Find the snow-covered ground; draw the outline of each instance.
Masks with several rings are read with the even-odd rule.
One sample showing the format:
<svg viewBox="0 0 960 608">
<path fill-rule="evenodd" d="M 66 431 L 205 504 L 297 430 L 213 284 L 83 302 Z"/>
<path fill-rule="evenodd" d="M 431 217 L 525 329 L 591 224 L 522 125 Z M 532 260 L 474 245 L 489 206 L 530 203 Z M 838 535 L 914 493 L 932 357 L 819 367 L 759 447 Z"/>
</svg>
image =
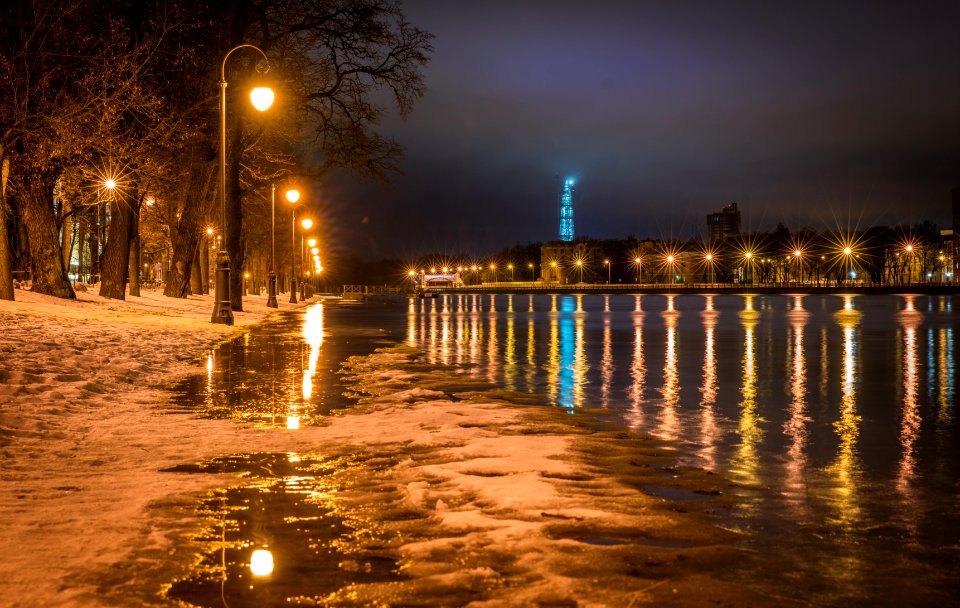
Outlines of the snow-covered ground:
<svg viewBox="0 0 960 608">
<path fill-rule="evenodd" d="M 648 438 L 592 429 L 550 408 L 518 408 L 502 393 L 451 394 L 442 387 L 457 370 L 425 369 L 411 349 L 397 346 L 350 362 L 345 373 L 361 392 L 370 393 L 358 406 L 329 419 L 329 424 L 292 430 L 263 428 L 162 412 L 169 395 L 159 386 L 197 370 L 196 357 L 211 345 L 270 315 L 264 297 L 249 297 L 233 328 L 210 323 L 211 297 L 171 299 L 145 289 L 142 297 L 115 302 L 82 292 L 74 303 L 17 290 L 15 302 L 0 301 L 0 573 L 0 604 L 14 606 L 174 605 L 161 597 L 163 578 L 188 571 L 196 557 L 182 545 L 187 531 L 201 525 L 190 507 L 210 489 L 243 482 L 234 475 L 173 475 L 160 469 L 241 452 L 328 454 L 380 449 L 400 456 L 392 466 L 372 472 L 410 509 L 425 515 L 414 523 L 395 522 L 390 549 L 401 559 L 404 582 L 357 585 L 323 600 L 332 604 L 357 605 L 421 603 L 491 605 L 581 605 L 585 606 L 778 604 L 715 577 L 737 555 L 734 535 L 716 526 L 705 503 L 678 504 L 643 492 L 646 486 L 664 486 L 716 493 L 725 483 L 698 471 L 676 468 L 671 448 Z M 357 493 L 330 498 L 349 506 Z"/>
</svg>

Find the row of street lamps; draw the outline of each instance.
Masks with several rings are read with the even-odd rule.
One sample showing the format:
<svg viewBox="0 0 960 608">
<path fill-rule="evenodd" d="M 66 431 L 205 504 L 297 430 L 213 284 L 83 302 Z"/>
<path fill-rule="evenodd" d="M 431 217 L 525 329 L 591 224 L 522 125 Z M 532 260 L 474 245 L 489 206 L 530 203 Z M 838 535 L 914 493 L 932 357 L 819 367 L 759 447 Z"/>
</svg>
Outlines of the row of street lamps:
<svg viewBox="0 0 960 608">
<path fill-rule="evenodd" d="M 221 234 L 226 236 L 226 91 L 225 66 L 228 58 L 239 49 L 249 48 L 259 53 L 263 61 L 263 67 L 258 63 L 256 70 L 261 74 L 266 74 L 270 68 L 269 60 L 262 50 L 252 44 L 241 44 L 228 51 L 222 62 L 219 84 L 220 92 L 220 156 L 219 160 L 220 182 Z M 218 246 L 214 306 L 211 322 L 232 325 L 234 321 L 231 303 L 229 257 L 224 244 L 225 239 L 221 239 Z M 275 199 L 275 184 L 271 184 L 271 258 L 268 282 L 268 307 L 277 308 L 275 225 L 276 208 Z M 262 86 L 253 88 L 250 94 L 251 103 L 260 112 L 266 111 L 273 104 L 274 94 L 271 88 Z M 296 246 L 296 213 L 301 196 L 299 190 L 292 189 L 285 191 L 285 198 L 294 206 L 292 210 L 292 229 L 291 252 Z M 291 254 L 291 278 L 290 303 L 297 303 L 296 257 Z M 303 232 L 310 230 L 314 224 L 311 218 L 301 218 L 301 272 L 304 272 L 304 253 Z M 316 273 L 322 272 L 316 240 L 311 238 L 308 243 L 311 248 Z M 300 280 L 301 299 L 306 298 L 305 281 Z"/>
</svg>

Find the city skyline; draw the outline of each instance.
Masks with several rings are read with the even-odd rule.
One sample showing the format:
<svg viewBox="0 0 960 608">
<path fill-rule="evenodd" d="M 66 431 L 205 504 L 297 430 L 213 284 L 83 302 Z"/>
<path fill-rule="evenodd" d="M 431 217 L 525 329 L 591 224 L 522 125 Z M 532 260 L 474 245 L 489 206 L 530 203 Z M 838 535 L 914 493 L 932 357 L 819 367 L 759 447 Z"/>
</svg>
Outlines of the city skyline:
<svg viewBox="0 0 960 608">
<path fill-rule="evenodd" d="M 586 9 L 575 3 L 495 3 L 483 7 L 445 7 L 426 2 L 405 2 L 410 20 L 434 34 L 435 57 L 426 70 L 427 93 L 405 123 L 388 116 L 382 128 L 405 148 L 401 175 L 384 187 L 334 175 L 318 186 L 318 195 L 336 226 L 337 248 L 345 254 L 361 248 L 371 257 L 407 256 L 434 249 L 493 250 L 516 243 L 554 239 L 559 218 L 559 178 L 577 179 L 576 237 L 685 237 L 702 230 L 702 216 L 734 201 L 742 206 L 744 231 L 771 229 L 780 221 L 793 230 L 912 224 L 928 220 L 950 228 L 950 190 L 960 184 L 960 154 L 954 149 L 960 130 L 952 110 L 960 99 L 960 86 L 952 76 L 960 67 L 960 44 L 949 30 L 958 9 L 930 5 L 907 14 L 862 3 L 829 8 L 815 4 L 788 10 L 739 3 L 720 14 L 703 4 L 678 7 L 625 6 L 604 2 Z"/>
</svg>

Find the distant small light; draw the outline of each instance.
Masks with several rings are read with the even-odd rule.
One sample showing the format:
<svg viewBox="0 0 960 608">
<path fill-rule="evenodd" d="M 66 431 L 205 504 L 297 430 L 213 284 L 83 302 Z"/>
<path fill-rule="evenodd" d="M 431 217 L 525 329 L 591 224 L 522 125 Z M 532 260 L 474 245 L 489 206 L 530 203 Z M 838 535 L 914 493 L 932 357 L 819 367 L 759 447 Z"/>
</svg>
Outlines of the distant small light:
<svg viewBox="0 0 960 608">
<path fill-rule="evenodd" d="M 745 255 L 746 259 L 751 259 L 753 255 L 751 252 L 746 252 Z"/>
<path fill-rule="evenodd" d="M 104 184 L 106 188 L 111 190 L 115 189 L 117 184 L 115 180 L 111 178 L 107 178 L 109 179 L 105 180 Z"/>
<path fill-rule="evenodd" d="M 272 554 L 269 550 L 263 549 L 258 549 L 251 554 L 250 569 L 254 576 L 268 576 L 274 571 L 274 562 Z"/>
<path fill-rule="evenodd" d="M 846 247 L 842 250 L 845 255 L 849 255 L 852 253 L 852 249 L 850 247 Z"/>
<path fill-rule="evenodd" d="M 302 220 L 301 224 L 303 229 L 305 230 L 309 230 L 313 225 L 313 220 L 308 218 L 306 218 Z"/>
<path fill-rule="evenodd" d="M 208 236 L 212 236 L 214 232 L 214 230 L 211 226 L 210 228 L 207 228 L 206 232 Z"/>
<path fill-rule="evenodd" d="M 147 197 L 144 202 L 148 206 L 153 206 L 155 203 L 155 198 L 151 196 L 152 197 Z"/>
<path fill-rule="evenodd" d="M 911 245 L 907 245 L 905 248 L 906 251 L 908 252 L 912 252 L 913 248 L 913 246 Z"/>
<path fill-rule="evenodd" d="M 316 255 L 319 253 L 319 249 L 316 247 L 312 247 L 311 249 L 311 253 L 314 255 Z"/>
<path fill-rule="evenodd" d="M 799 249 L 794 251 L 794 256 L 799 257 L 801 256 L 801 252 Z"/>
<path fill-rule="evenodd" d="M 670 255 L 666 257 L 668 258 L 667 259 L 668 263 L 673 263 L 674 261 L 674 256 Z"/>
<path fill-rule="evenodd" d="M 713 257 L 711 253 L 710 255 L 709 252 L 706 256 L 706 260 L 708 261 L 712 261 Z"/>
<path fill-rule="evenodd" d="M 308 246 L 312 248 L 316 247 L 317 243 L 317 240 L 313 238 L 312 238 L 307 241 Z"/>
<path fill-rule="evenodd" d="M 296 203 L 300 198 L 300 192 L 296 189 L 289 189 L 285 194 L 288 201 L 292 203 Z"/>
</svg>

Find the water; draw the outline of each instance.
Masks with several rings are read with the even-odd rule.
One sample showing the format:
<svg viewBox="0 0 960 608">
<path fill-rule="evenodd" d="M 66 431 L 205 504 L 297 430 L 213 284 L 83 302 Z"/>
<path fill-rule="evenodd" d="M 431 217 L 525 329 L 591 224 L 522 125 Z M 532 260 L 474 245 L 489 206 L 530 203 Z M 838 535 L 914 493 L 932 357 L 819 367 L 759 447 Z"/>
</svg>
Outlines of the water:
<svg viewBox="0 0 960 608">
<path fill-rule="evenodd" d="M 466 379 L 537 395 L 529 403 L 547 402 L 570 412 L 588 411 L 610 424 L 667 438 L 682 447 L 688 463 L 730 478 L 736 506 L 724 524 L 746 533 L 745 547 L 755 556 L 729 570 L 729 577 L 775 595 L 791 595 L 818 605 L 949 605 L 960 595 L 960 436 L 957 418 L 957 296 L 461 295 L 385 306 L 340 307 L 322 303 L 287 315 L 209 353 L 207 373 L 182 383 L 178 407 L 253 424 L 292 428 L 321 423 L 330 411 L 353 403 L 336 373 L 342 360 L 400 340 L 422 350 L 427 363 L 461 366 Z M 644 491 L 685 505 L 709 497 L 668 487 L 650 486 Z M 251 496 L 224 494 L 225 513 L 249 503 Z M 219 593 L 214 583 L 202 578 L 181 590 L 184 598 L 206 585 L 210 594 Z M 586 544 L 615 546 L 621 538 L 583 537 Z M 295 491 L 269 486 L 269 493 L 292 493 L 292 509 L 299 509 Z"/>
<path fill-rule="evenodd" d="M 689 463 L 719 472 L 733 480 L 741 500 L 728 525 L 746 532 L 759 558 L 732 575 L 823 603 L 884 601 L 911 605 L 960 596 L 960 429 L 956 418 L 958 296 L 877 296 L 463 295 L 408 302 L 406 342 L 423 349 L 429 362 L 471 366 L 465 372 L 518 391 L 543 392 L 558 406 L 567 409 L 600 408 L 600 416 L 628 428 L 676 441 L 687 450 Z"/>
</svg>

